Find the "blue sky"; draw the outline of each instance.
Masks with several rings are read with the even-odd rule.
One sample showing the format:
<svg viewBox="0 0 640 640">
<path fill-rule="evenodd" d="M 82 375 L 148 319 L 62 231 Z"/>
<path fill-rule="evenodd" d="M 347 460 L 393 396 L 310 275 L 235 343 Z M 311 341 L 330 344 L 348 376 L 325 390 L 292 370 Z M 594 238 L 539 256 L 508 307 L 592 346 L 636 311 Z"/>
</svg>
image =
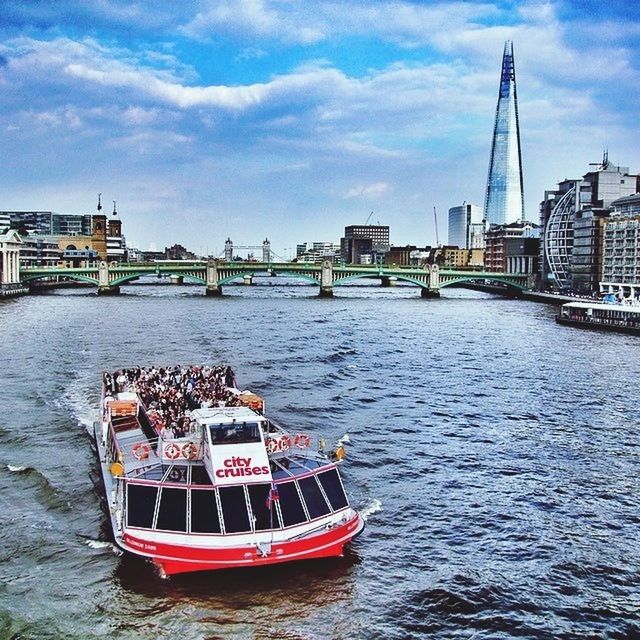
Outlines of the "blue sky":
<svg viewBox="0 0 640 640">
<path fill-rule="evenodd" d="M 372 221 L 390 225 L 393 245 L 434 243 L 433 206 L 438 207 L 441 240 L 446 238 L 446 210 L 465 201 L 483 204 L 502 49 L 506 39 L 513 39 L 517 74 L 527 218 L 537 221 L 539 200 L 561 179 L 583 175 L 608 146 L 610 160 L 640 172 L 639 66 L 640 8 L 633 2 L 582 0 L 550 2 L 480 2 L 196 0 L 169 2 L 102 0 L 4 0 L 0 20 L 0 139 L 4 161 L 0 170 L 0 209 L 33 209 L 72 213 L 92 212 L 99 191 L 108 207 L 116 199 L 128 241 L 144 249 L 180 243 L 199 253 L 221 253 L 227 235 L 237 244 L 257 245 L 268 236 L 276 253 L 286 258 L 299 242 L 338 241 L 345 225 L 363 223 L 373 210 Z"/>
</svg>

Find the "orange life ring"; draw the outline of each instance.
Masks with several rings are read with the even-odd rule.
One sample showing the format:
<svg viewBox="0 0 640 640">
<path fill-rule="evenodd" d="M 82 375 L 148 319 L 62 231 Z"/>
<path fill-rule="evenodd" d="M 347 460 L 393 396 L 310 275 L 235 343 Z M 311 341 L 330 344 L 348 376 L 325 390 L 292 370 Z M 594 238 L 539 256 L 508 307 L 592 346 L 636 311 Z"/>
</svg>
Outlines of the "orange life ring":
<svg viewBox="0 0 640 640">
<path fill-rule="evenodd" d="M 311 443 L 311 439 L 309 435 L 303 433 L 295 434 L 294 443 L 296 447 L 305 448 L 309 447 Z"/>
<path fill-rule="evenodd" d="M 179 445 L 178 447 L 175 443 L 171 443 L 165 447 L 164 452 L 165 457 L 171 460 L 175 460 L 180 455 L 181 451 Z"/>
<path fill-rule="evenodd" d="M 271 454 L 271 453 L 275 453 L 278 449 L 278 440 L 274 438 L 268 438 L 266 442 L 266 444 L 267 452 Z"/>
<path fill-rule="evenodd" d="M 278 442 L 278 449 L 281 451 L 286 451 L 290 448 L 291 444 L 291 440 L 290 436 L 286 435 L 282 435 L 284 436 L 281 436 Z"/>
<path fill-rule="evenodd" d="M 139 442 L 132 446 L 132 453 L 135 458 L 140 461 L 148 459 L 150 450 L 149 446 L 147 444 Z"/>
<path fill-rule="evenodd" d="M 199 450 L 197 445 L 191 442 L 185 444 L 182 448 L 182 454 L 186 460 L 194 460 L 198 457 Z"/>
</svg>

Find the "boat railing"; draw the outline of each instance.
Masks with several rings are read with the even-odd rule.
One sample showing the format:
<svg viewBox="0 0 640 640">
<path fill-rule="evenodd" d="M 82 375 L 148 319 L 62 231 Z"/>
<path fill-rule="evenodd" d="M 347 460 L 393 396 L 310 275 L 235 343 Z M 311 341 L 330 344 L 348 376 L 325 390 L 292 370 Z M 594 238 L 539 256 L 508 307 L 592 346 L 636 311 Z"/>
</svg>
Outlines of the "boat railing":
<svg viewBox="0 0 640 640">
<path fill-rule="evenodd" d="M 123 463 L 125 457 L 117 438 L 113 425 L 110 419 L 108 421 L 108 428 L 106 434 L 106 449 L 109 461 Z"/>
</svg>

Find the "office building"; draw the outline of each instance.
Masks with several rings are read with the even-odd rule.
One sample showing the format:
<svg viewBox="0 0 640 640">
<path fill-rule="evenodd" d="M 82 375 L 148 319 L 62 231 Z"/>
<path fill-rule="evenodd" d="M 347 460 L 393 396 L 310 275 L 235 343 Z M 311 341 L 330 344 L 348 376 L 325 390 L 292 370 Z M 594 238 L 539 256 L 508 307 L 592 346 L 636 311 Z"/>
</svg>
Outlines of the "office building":
<svg viewBox="0 0 640 640">
<path fill-rule="evenodd" d="M 383 225 L 353 225 L 345 227 L 344 237 L 341 240 L 341 252 L 343 259 L 346 263 L 356 264 L 360 264 L 363 256 L 370 256 L 364 260 L 368 260 L 378 263 L 384 261 L 384 255 L 389 251 L 390 243 L 389 226 Z"/>
<path fill-rule="evenodd" d="M 603 226 L 603 244 L 601 281 L 605 283 L 633 284 L 640 285 L 640 192 L 633 195 L 618 199 L 611 203 L 611 211 L 609 219 L 605 220 Z"/>
<path fill-rule="evenodd" d="M 486 244 L 484 255 L 485 270 L 491 272 L 515 273 L 535 275 L 538 270 L 539 246 L 539 226 L 533 223 L 525 221 L 517 221 L 503 225 L 493 225 L 487 231 L 485 237 Z"/>
<path fill-rule="evenodd" d="M 541 243 L 540 274 L 539 287 L 560 290 L 578 290 L 584 292 L 597 290 L 597 281 L 600 270 L 599 262 L 601 253 L 603 226 L 613 201 L 636 193 L 640 187 L 639 176 L 629 173 L 629 168 L 613 165 L 605 152 L 602 162 L 593 170 L 585 174 L 581 180 L 573 179 L 560 182 L 557 190 L 545 192 L 545 197 L 540 207 Z M 578 235 L 578 247 L 574 261 L 574 248 L 576 231 Z"/>
<path fill-rule="evenodd" d="M 451 246 L 456 246 L 462 249 L 482 248 L 484 228 L 483 219 L 483 211 L 481 207 L 470 203 L 463 203 L 462 205 L 450 208 L 448 214 L 448 244 Z M 478 239 L 481 231 L 482 237 Z M 481 246 L 472 246 L 473 244 L 479 245 Z"/>
<path fill-rule="evenodd" d="M 495 118 L 484 207 L 484 213 L 487 224 L 505 224 L 524 219 L 524 199 L 518 109 L 515 69 L 512 41 L 507 41 L 504 48 L 501 74 Z"/>
</svg>

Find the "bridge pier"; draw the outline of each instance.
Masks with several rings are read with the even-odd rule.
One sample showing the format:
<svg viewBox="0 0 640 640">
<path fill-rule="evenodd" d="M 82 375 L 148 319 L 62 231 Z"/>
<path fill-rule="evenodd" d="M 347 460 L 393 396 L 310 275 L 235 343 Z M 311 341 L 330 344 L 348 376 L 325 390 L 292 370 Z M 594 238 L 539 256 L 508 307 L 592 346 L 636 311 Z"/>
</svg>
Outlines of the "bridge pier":
<svg viewBox="0 0 640 640">
<path fill-rule="evenodd" d="M 392 276 L 382 276 L 381 279 L 381 286 L 387 288 L 385 287 L 390 287 L 395 286 L 397 282 L 397 278 Z"/>
<path fill-rule="evenodd" d="M 107 286 L 105 287 L 99 286 L 97 291 L 97 295 L 102 296 L 112 296 L 120 294 L 120 286 Z"/>
<path fill-rule="evenodd" d="M 249 274 L 243 276 L 243 281 L 244 285 L 253 285 L 253 275 Z"/>
<path fill-rule="evenodd" d="M 421 297 L 427 299 L 438 298 L 440 297 L 440 293 L 438 289 L 433 289 L 421 288 Z"/>
<path fill-rule="evenodd" d="M 20 280 L 20 250 L 23 242 L 16 230 L 9 230 L 0 235 L 0 297 L 4 297 L 24 294 L 28 292 L 27 288 L 23 286 Z"/>
<path fill-rule="evenodd" d="M 333 266 L 331 260 L 326 260 L 322 263 L 321 278 L 321 283 L 319 297 L 324 298 L 329 298 L 333 297 Z"/>
<path fill-rule="evenodd" d="M 109 275 L 108 264 L 104 261 L 99 263 L 98 274 L 98 286 L 97 295 L 118 295 L 120 292 L 120 286 L 111 286 L 109 283 Z"/>
<path fill-rule="evenodd" d="M 169 279 L 171 284 L 176 285 L 180 285 L 184 284 L 184 277 L 182 276 L 174 275 L 170 275 Z"/>
<path fill-rule="evenodd" d="M 222 296 L 222 287 L 218 284 L 219 280 L 218 278 L 217 263 L 216 261 L 211 260 L 207 262 L 206 269 L 206 296 L 211 297 L 218 297 Z"/>
</svg>

